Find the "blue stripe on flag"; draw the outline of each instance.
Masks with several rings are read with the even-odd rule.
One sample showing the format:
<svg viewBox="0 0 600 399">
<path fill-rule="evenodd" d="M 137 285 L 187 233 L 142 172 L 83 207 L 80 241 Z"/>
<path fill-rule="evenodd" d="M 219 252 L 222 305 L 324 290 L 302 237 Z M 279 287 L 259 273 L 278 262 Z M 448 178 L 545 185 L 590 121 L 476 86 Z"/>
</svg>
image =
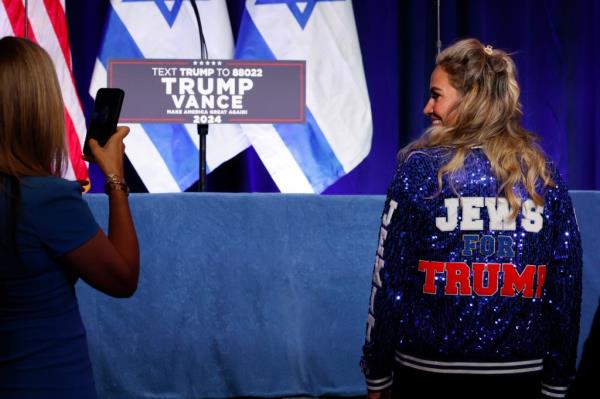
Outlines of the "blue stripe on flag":
<svg viewBox="0 0 600 399">
<path fill-rule="evenodd" d="M 138 58 L 143 59 L 144 57 L 137 45 L 129 33 L 129 32 L 114 10 L 111 5 L 109 12 L 109 18 L 99 58 L 103 66 L 108 70 L 108 58 Z"/>
<path fill-rule="evenodd" d="M 308 107 L 306 107 L 306 124 L 274 124 L 275 128 L 306 175 L 315 192 L 320 193 L 346 173 L 342 166 L 333 152 L 328 142 Z"/>
<path fill-rule="evenodd" d="M 144 128 L 159 152 L 164 161 L 168 166 L 171 173 L 176 179 L 179 186 L 182 191 L 190 187 L 198 178 L 198 150 L 193 143 L 190 146 L 187 141 L 192 142 L 184 125 L 171 124 L 173 125 L 151 124 L 143 124 Z M 185 140 L 184 144 L 180 140 Z"/>
<path fill-rule="evenodd" d="M 339 178 L 345 174 L 343 167 L 337 158 L 310 110 L 306 106 L 306 124 L 277 124 L 273 125 L 303 171 L 315 192 L 320 193 Z M 277 60 L 253 22 L 245 8 L 239 31 L 235 59 L 254 59 Z"/>
<path fill-rule="evenodd" d="M 191 186 L 198 178 L 197 148 L 183 125 L 177 124 L 141 124 L 143 128 L 163 159 L 168 169 L 182 191 Z M 109 14 L 109 20 L 99 58 L 104 67 L 108 70 L 108 58 L 116 58 L 143 59 L 144 56 L 126 27 L 111 6 Z"/>
</svg>

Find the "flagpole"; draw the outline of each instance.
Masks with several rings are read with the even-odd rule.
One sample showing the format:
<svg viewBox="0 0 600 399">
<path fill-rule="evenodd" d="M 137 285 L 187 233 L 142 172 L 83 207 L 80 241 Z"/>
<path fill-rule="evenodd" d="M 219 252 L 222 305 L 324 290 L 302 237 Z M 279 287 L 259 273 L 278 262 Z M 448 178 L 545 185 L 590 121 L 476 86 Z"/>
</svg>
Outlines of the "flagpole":
<svg viewBox="0 0 600 399">
<path fill-rule="evenodd" d="M 206 192 L 206 177 L 207 173 L 206 168 L 206 139 L 209 128 L 208 124 L 197 124 L 197 132 L 199 136 L 199 177 L 197 189 L 198 192 Z M 202 28 L 200 16 L 195 0 L 190 0 L 198 26 L 200 43 L 200 59 L 204 60 L 208 59 L 207 48 Z"/>
<path fill-rule="evenodd" d="M 28 38 L 28 28 L 29 30 L 28 21 L 28 0 L 25 0 L 24 6 L 25 10 L 24 17 L 24 37 L 27 38 Z"/>
<path fill-rule="evenodd" d="M 440 12 L 440 6 L 441 0 L 436 0 L 437 16 L 437 39 L 436 44 L 437 52 L 438 56 L 441 52 L 442 43 L 441 38 L 440 27 L 441 23 Z"/>
</svg>

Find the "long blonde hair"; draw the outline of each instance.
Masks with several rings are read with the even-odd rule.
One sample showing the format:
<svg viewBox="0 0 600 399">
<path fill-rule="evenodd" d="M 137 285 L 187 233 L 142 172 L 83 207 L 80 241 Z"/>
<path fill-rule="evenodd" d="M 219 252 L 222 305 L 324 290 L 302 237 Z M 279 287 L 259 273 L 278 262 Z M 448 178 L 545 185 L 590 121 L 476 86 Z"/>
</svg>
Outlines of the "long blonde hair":
<svg viewBox="0 0 600 399">
<path fill-rule="evenodd" d="M 50 175 L 61 176 L 66 162 L 64 108 L 59 84 L 52 61 L 47 53 L 39 46 L 25 39 L 10 37 L 0 38 L 0 172 L 16 177 L 29 176 L 46 176 Z"/>
<path fill-rule="evenodd" d="M 415 150 L 432 147 L 452 147 L 454 156 L 438 170 L 438 191 L 442 190 L 442 179 L 445 174 L 452 174 L 462 168 L 465 159 L 474 147 L 481 147 L 491 163 L 492 172 L 500 183 L 498 193 L 503 192 L 512 209 L 512 218 L 516 217 L 520 207 L 520 200 L 513 190 L 515 186 L 522 186 L 536 205 L 544 205 L 543 197 L 538 191 L 540 181 L 543 186 L 555 186 L 546 164 L 546 157 L 538 145 L 538 139 L 536 135 L 526 130 L 521 126 L 522 110 L 519 100 L 520 91 L 516 78 L 516 68 L 510 56 L 505 51 L 485 47 L 477 39 L 464 39 L 447 48 L 436 57 L 436 65 L 443 69 L 448 75 L 450 83 L 460 94 L 460 98 L 451 111 L 455 118 L 451 126 L 433 126 L 427 129 L 421 137 L 401 150 L 400 156 L 405 157 Z"/>
</svg>

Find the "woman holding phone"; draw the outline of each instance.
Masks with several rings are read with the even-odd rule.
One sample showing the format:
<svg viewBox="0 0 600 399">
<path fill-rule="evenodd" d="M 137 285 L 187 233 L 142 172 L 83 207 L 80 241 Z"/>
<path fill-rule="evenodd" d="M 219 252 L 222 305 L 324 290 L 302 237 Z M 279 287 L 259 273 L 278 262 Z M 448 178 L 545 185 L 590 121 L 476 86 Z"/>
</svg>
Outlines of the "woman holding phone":
<svg viewBox="0 0 600 399">
<path fill-rule="evenodd" d="M 123 179 L 124 138 L 130 129 L 121 126 L 102 148 L 95 140 L 90 141 L 92 155 L 88 160 L 96 162 L 107 178 L 105 188 L 109 198 L 109 232 L 107 236 L 99 227 L 82 197 L 80 184 L 61 178 L 66 162 L 64 109 L 59 84 L 51 59 L 41 47 L 25 39 L 7 37 L 0 39 L 0 398 L 95 398 L 96 394 L 84 327 L 80 315 L 74 287 L 79 277 L 98 290 L 115 297 L 129 297 L 136 291 L 139 273 L 139 252 L 136 234 L 129 210 L 127 187 Z"/>
</svg>

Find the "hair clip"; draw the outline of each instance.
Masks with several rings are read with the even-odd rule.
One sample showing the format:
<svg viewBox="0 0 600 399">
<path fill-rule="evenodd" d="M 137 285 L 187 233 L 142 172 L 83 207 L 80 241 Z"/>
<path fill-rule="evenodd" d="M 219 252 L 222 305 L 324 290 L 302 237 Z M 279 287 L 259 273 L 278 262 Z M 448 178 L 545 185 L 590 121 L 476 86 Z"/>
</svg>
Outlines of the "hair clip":
<svg viewBox="0 0 600 399">
<path fill-rule="evenodd" d="M 486 54 L 491 55 L 493 54 L 493 47 L 490 45 L 488 45 L 484 47 L 484 50 Z"/>
</svg>

